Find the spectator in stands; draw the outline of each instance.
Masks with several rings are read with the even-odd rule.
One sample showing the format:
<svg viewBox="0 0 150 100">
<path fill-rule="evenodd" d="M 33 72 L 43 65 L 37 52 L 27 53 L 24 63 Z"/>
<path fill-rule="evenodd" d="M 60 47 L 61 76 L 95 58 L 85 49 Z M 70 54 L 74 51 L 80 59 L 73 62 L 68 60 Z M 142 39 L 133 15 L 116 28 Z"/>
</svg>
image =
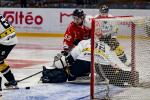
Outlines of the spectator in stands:
<svg viewBox="0 0 150 100">
<path fill-rule="evenodd" d="M 76 0 L 77 5 L 84 5 L 84 0 Z"/>
<path fill-rule="evenodd" d="M 26 8 L 27 6 L 27 0 L 21 0 L 20 3 L 21 1 L 21 6 L 22 8 Z"/>
</svg>

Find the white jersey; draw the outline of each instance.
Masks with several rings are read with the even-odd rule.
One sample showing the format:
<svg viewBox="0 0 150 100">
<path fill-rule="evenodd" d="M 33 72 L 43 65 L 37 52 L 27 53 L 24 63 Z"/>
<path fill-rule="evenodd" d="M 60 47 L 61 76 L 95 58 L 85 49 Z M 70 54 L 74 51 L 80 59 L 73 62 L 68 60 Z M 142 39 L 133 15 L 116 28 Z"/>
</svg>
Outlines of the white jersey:
<svg viewBox="0 0 150 100">
<path fill-rule="evenodd" d="M 96 46 L 95 51 L 94 60 L 95 58 L 95 63 L 99 63 L 105 65 L 109 65 L 116 66 L 121 68 L 122 67 L 126 67 L 119 59 L 113 51 L 111 51 L 109 46 L 102 41 L 98 41 L 100 42 L 96 42 L 95 45 Z M 87 40 L 82 40 L 71 52 L 71 54 L 75 61 L 77 59 L 81 60 L 90 61 L 91 61 L 91 40 L 89 39 Z"/>
<path fill-rule="evenodd" d="M 16 33 L 14 27 L 9 24 L 1 14 L 0 17 L 0 44 L 7 45 L 13 45 L 17 43 Z"/>
</svg>

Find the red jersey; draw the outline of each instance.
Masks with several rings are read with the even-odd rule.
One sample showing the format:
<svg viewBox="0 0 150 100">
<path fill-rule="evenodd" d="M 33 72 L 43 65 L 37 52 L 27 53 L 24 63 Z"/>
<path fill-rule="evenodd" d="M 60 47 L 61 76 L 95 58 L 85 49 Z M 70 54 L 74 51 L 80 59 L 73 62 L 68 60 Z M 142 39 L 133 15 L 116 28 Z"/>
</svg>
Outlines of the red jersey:
<svg viewBox="0 0 150 100">
<path fill-rule="evenodd" d="M 68 48 L 69 49 L 73 47 L 75 45 L 73 43 L 76 39 L 81 40 L 88 39 L 90 36 L 90 29 L 87 27 L 83 25 L 80 26 L 75 24 L 74 22 L 71 22 L 68 27 L 65 33 L 64 38 L 63 44 L 64 48 Z"/>
</svg>

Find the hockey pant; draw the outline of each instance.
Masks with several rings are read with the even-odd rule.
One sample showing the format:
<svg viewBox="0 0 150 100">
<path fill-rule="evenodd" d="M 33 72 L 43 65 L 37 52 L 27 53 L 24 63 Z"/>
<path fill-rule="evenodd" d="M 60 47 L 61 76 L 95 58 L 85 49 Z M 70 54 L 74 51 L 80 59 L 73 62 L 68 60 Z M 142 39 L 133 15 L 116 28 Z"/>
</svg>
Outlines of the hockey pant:
<svg viewBox="0 0 150 100">
<path fill-rule="evenodd" d="M 13 73 L 11 72 L 9 64 L 8 64 L 4 61 L 7 57 L 12 49 L 13 49 L 15 45 L 4 45 L 0 44 L 0 71 L 6 79 L 8 82 L 15 82 L 15 79 Z"/>
</svg>

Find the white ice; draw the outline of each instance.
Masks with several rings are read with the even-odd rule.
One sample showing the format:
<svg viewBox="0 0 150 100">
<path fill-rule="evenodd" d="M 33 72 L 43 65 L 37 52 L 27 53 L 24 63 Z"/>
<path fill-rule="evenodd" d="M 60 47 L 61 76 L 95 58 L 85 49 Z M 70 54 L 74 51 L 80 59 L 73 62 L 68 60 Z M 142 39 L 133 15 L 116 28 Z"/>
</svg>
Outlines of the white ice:
<svg viewBox="0 0 150 100">
<path fill-rule="evenodd" d="M 12 51 L 8 57 L 6 61 L 12 66 L 11 68 L 17 80 L 21 79 L 42 70 L 42 66 L 51 66 L 53 61 L 53 57 L 59 52 L 61 51 L 62 45 L 62 38 L 40 38 L 18 37 L 19 41 L 15 48 Z M 33 77 L 18 83 L 19 88 L 20 87 L 24 87 L 29 86 L 32 88 L 28 90 L 23 88 L 18 90 L 4 90 L 3 93 L 3 100 L 89 100 L 90 98 L 90 89 L 89 85 L 73 84 L 68 83 L 56 84 L 43 84 L 39 82 L 41 75 L 42 74 L 40 74 Z M 110 97 L 114 100 L 149 100 L 150 96 L 150 88 L 148 88 L 144 89 L 140 87 L 136 87 L 122 88 L 110 85 Z M 136 64 L 138 65 L 137 69 L 140 73 L 140 81 L 150 81 L 150 50 L 150 43 L 145 42 L 147 43 L 145 48 L 143 48 L 144 46 L 138 48 L 138 50 L 144 52 L 141 54 L 137 54 L 140 55 L 138 59 Z M 125 50 L 130 60 L 130 52 L 128 52 L 130 48 L 129 42 L 128 40 L 124 40 L 120 42 L 125 48 Z M 105 92 L 104 91 L 105 87 L 104 86 L 100 86 L 97 92 L 97 93 L 100 98 L 104 97 Z M 3 83 L 7 81 L 5 79 L 3 76 Z M 137 45 L 141 46 L 141 43 Z M 3 84 L 3 88 L 5 88 L 4 86 Z"/>
</svg>

